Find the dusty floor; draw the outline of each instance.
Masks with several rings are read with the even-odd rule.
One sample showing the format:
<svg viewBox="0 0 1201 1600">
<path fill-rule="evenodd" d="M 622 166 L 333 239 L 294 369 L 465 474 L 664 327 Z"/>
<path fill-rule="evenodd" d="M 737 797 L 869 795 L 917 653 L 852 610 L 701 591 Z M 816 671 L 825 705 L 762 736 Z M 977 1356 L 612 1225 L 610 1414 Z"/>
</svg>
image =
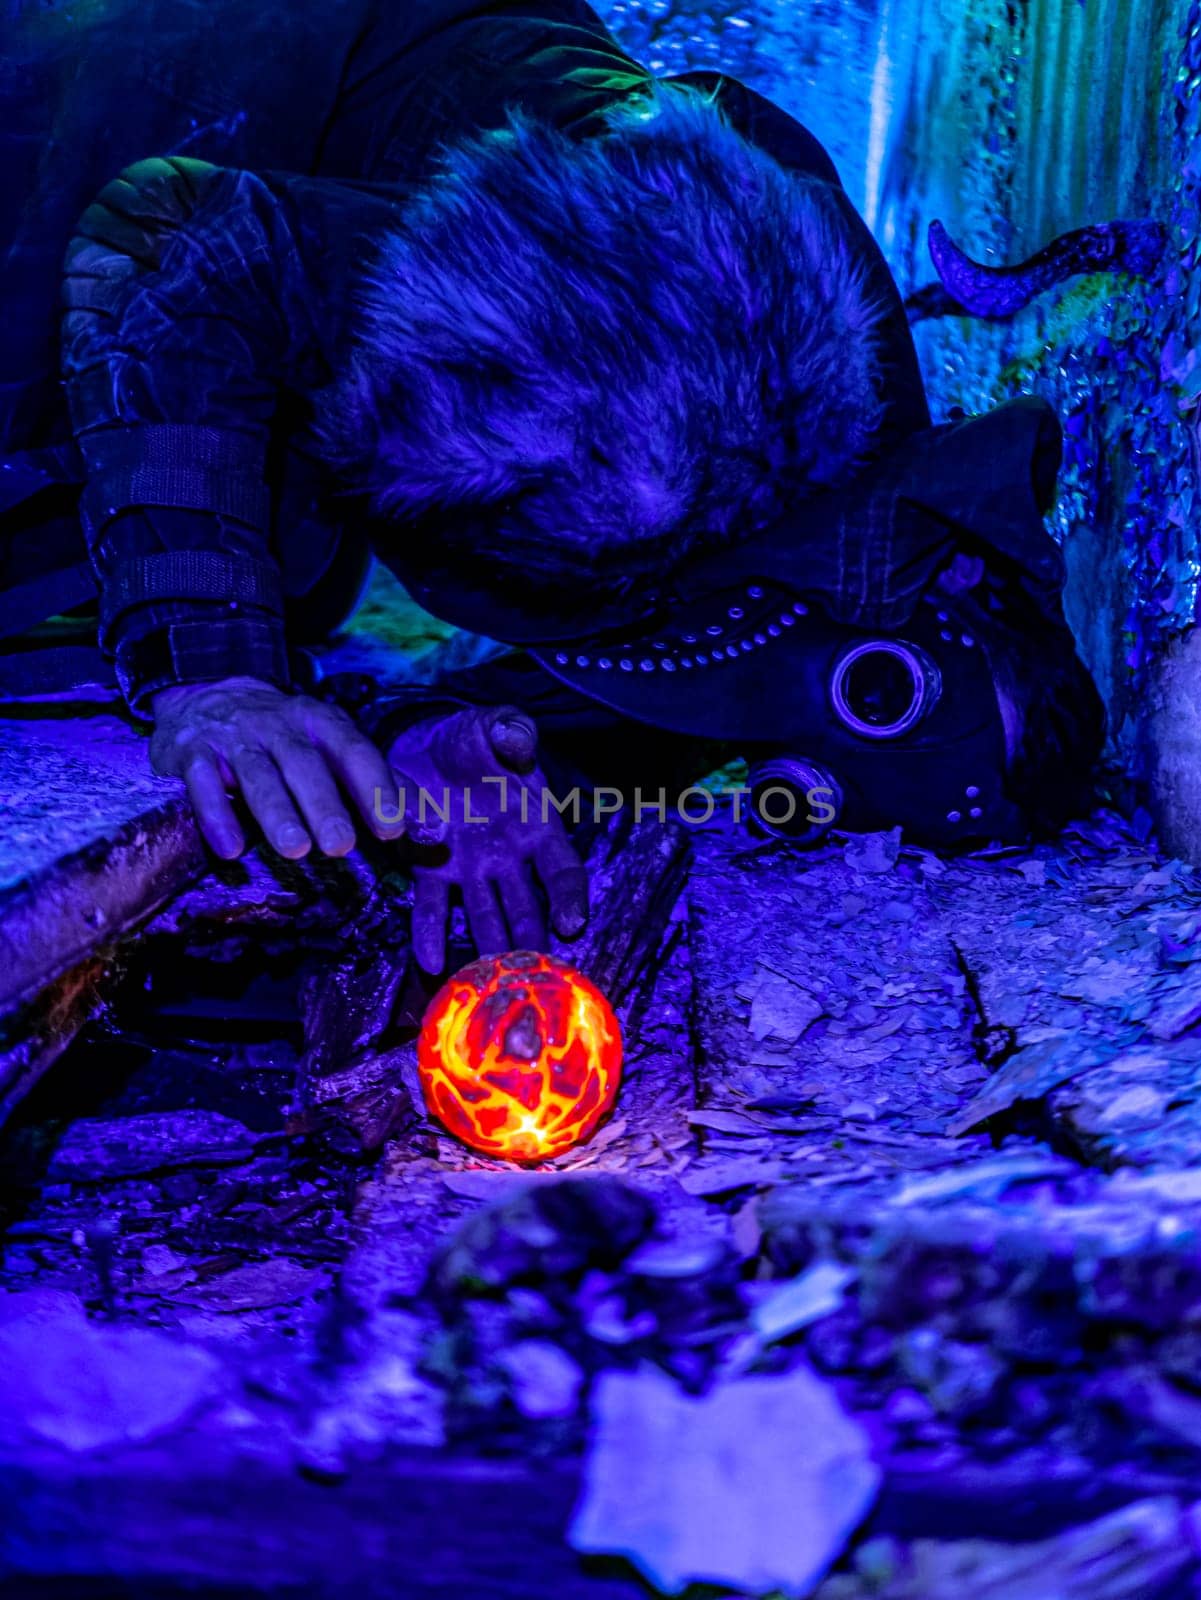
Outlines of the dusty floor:
<svg viewBox="0 0 1201 1600">
<path fill-rule="evenodd" d="M 100 1465 L 137 1480 L 154 1441 L 183 1481 L 207 1439 L 272 1460 L 283 1475 L 340 1484 L 402 1447 L 445 1461 L 569 1462 L 582 1487 L 570 1538 L 576 1548 L 630 1557 L 614 1578 L 587 1569 L 579 1593 L 639 1594 L 634 1566 L 669 1593 L 697 1570 L 725 1580 L 722 1593 L 808 1592 L 838 1562 L 821 1595 L 949 1595 L 967 1573 L 981 1595 L 1190 1594 L 1199 1560 L 1184 1531 L 1201 1484 L 1201 1174 L 1197 1173 L 1201 874 L 1158 857 L 1137 830 L 1105 817 L 1054 846 L 944 862 L 881 834 L 801 852 L 721 826 L 700 831 L 653 995 L 637 997 L 617 1112 L 590 1143 L 550 1166 L 593 1182 L 566 1185 L 483 1161 L 412 1113 L 380 1159 L 368 1160 L 298 1131 L 294 1100 L 299 968 L 332 959 L 340 936 L 292 891 L 252 895 L 257 921 L 212 921 L 177 908 L 140 947 L 110 1013 L 54 1068 L 6 1134 L 0 1354 L 13 1374 L 33 1346 L 40 1357 L 0 1400 L 0 1468 L 35 1471 L 75 1506 Z M 685 1489 L 672 1498 L 673 1447 L 641 1425 L 691 1395 L 701 1457 L 724 1404 L 734 1439 L 759 1441 L 735 1477 L 757 1507 L 757 1532 L 707 1543 Z M 205 1549 L 175 1563 L 145 1550 L 100 1504 L 76 1526 L 77 1570 L 160 1582 L 229 1581 L 231 1505 L 217 1501 Z M 60 1574 L 44 1503 L 5 1546 L 9 1572 Z M 648 1533 L 611 1485 L 650 1473 L 671 1513 Z M 788 1538 L 752 1478 L 767 1471 L 792 1485 Z M 820 1406 L 852 1429 L 822 1474 Z M 1033 1588 L 1007 1574 L 1016 1552 L 1060 1586 Z M 434 1594 L 411 1577 L 362 1593 Z M 127 1363 L 172 1374 L 128 1389 Z M 535 1592 L 497 1575 L 479 1595 Z M 767 1420 L 738 1414 L 768 1384 Z M 341 1593 L 330 1576 L 282 1592 Z M 838 1513 L 819 1513 L 836 1481 Z"/>
</svg>

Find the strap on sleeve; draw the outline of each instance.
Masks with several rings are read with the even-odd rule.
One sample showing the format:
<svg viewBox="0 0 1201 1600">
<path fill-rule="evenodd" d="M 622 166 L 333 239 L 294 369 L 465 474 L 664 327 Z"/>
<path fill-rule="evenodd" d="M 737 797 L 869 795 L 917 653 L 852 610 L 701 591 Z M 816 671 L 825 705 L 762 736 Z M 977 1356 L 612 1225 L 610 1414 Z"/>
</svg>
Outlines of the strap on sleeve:
<svg viewBox="0 0 1201 1600">
<path fill-rule="evenodd" d="M 221 602 L 233 609 L 248 604 L 282 617 L 284 606 L 279 572 L 272 564 L 245 557 L 234 557 L 207 550 L 184 550 L 131 558 L 114 569 L 103 585 L 101 604 L 101 631 L 107 630 L 123 612 L 139 604 L 164 600 Z"/>
<path fill-rule="evenodd" d="M 270 519 L 270 496 L 263 480 L 262 446 L 256 441 L 232 432 L 201 426 L 155 424 L 122 431 L 111 438 L 88 440 L 88 452 L 93 458 L 81 503 L 81 513 L 92 544 L 108 522 L 130 508 L 156 506 L 201 511 L 232 518 L 253 528 L 266 529 Z"/>
</svg>

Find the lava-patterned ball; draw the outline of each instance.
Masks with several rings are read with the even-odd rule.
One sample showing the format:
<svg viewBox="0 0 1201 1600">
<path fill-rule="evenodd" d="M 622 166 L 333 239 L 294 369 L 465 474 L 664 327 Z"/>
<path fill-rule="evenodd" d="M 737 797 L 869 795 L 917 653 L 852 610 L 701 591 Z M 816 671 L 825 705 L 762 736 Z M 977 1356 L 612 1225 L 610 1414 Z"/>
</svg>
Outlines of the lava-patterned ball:
<svg viewBox="0 0 1201 1600">
<path fill-rule="evenodd" d="M 518 1162 L 532 1162 L 559 1155 L 588 1137 L 614 1102 L 621 1076 L 622 1046 L 619 1025 L 607 1000 L 590 980 L 560 960 L 529 950 L 476 960 L 446 982 L 428 1007 L 419 1042 L 419 1073 L 427 1108 L 449 1131 L 481 1153 Z"/>
</svg>

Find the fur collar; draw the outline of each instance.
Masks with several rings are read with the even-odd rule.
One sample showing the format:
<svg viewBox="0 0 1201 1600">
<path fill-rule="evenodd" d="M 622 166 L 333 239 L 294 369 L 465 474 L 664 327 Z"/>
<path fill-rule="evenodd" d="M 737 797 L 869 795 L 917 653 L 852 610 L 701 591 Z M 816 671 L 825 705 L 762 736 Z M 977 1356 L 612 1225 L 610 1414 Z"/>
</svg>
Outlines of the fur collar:
<svg viewBox="0 0 1201 1600">
<path fill-rule="evenodd" d="M 661 570 L 699 544 L 733 540 L 763 524 L 805 491 L 846 480 L 866 456 L 881 419 L 877 333 L 882 314 L 827 183 L 790 173 L 732 129 L 703 92 L 677 85 L 620 105 L 602 136 L 579 140 L 514 114 L 505 128 L 456 144 L 383 242 L 363 275 L 352 350 L 341 377 L 325 395 L 321 424 L 330 456 L 401 523 L 447 512 L 495 524 L 476 553 L 518 566 L 528 578 Z"/>
</svg>

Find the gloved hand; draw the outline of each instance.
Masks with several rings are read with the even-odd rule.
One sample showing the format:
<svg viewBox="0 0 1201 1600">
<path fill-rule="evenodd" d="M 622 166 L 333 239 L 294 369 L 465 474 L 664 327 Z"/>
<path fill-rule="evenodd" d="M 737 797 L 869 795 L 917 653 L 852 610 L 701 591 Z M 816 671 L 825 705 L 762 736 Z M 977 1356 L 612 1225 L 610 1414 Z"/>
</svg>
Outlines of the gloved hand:
<svg viewBox="0 0 1201 1600">
<path fill-rule="evenodd" d="M 403 791 L 407 831 L 417 830 L 419 790 L 423 788 L 441 811 L 450 803 L 445 843 L 418 854 L 414 864 L 413 944 L 420 967 L 437 974 L 444 965 L 451 888 L 460 891 L 473 938 L 481 955 L 520 948 L 542 949 L 546 939 L 546 919 L 538 885 L 545 894 L 551 926 L 564 938 L 579 934 L 588 917 L 588 882 L 559 813 L 542 803 L 547 784 L 536 762 L 537 734 L 531 718 L 514 707 L 468 709 L 419 723 L 398 737 L 388 757 Z M 427 824 L 435 818 L 427 802 Z"/>
<path fill-rule="evenodd" d="M 291 860 L 307 855 L 314 837 L 325 855 L 344 856 L 355 844 L 355 827 L 339 788 L 339 784 L 369 827 L 382 839 L 395 839 L 404 832 L 403 822 L 380 820 L 398 816 L 397 786 L 383 754 L 340 709 L 253 678 L 237 677 L 217 682 L 168 688 L 155 696 L 151 710 L 156 723 L 149 747 L 155 772 L 184 779 L 202 832 L 216 855 L 229 860 L 242 854 L 246 840 L 227 791 L 237 789 L 275 851 Z"/>
</svg>

